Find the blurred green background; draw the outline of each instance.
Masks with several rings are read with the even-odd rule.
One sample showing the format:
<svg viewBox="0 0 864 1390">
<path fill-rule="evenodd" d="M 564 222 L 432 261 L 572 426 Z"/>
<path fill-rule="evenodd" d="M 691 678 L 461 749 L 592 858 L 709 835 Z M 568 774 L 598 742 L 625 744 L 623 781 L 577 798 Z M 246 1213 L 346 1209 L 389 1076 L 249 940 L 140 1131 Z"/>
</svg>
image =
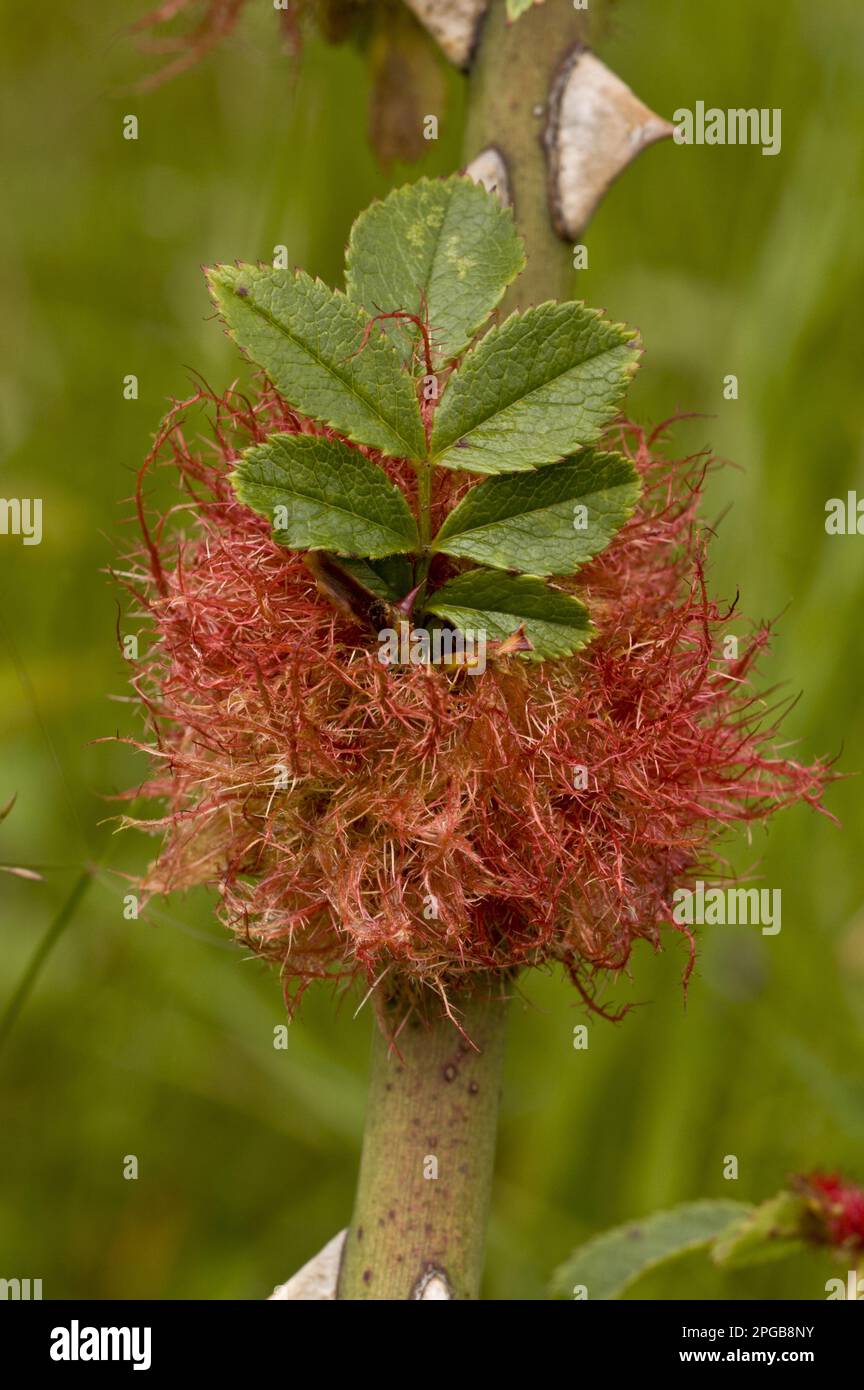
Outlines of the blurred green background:
<svg viewBox="0 0 864 1390">
<path fill-rule="evenodd" d="M 53 7 L 49 24 L 19 5 L 0 15 L 4 146 L 0 495 L 43 497 L 45 538 L 37 548 L 0 536 L 2 802 L 17 791 L 17 806 L 0 827 L 0 861 L 45 866 L 42 884 L 0 876 L 2 1009 L 84 863 L 105 855 L 101 871 L 53 950 L 1 1050 L 0 1275 L 43 1278 L 45 1297 L 262 1298 L 348 1221 L 361 1136 L 370 1017 L 323 989 L 311 992 L 282 1052 L 271 1044 L 283 1011 L 277 979 L 232 947 L 212 925 L 206 893 L 161 905 L 137 923 L 122 918 L 123 878 L 144 865 L 148 842 L 112 833 L 107 795 L 142 778 L 142 760 L 97 738 L 138 728 L 122 696 L 126 673 L 115 642 L 116 593 L 104 571 L 115 557 L 133 475 L 170 395 L 187 393 L 194 369 L 221 387 L 239 363 L 210 315 L 199 266 L 217 260 L 266 258 L 284 241 L 291 261 L 336 281 L 352 216 L 394 181 L 458 166 L 464 94 L 453 74 L 437 140 L 418 167 L 380 172 L 368 148 L 366 66 L 354 50 L 309 42 L 298 70 L 283 50 L 270 0 L 253 0 L 234 38 L 189 73 L 143 96 L 132 85 L 154 66 L 126 30 L 146 0 Z M 864 12 L 853 0 L 622 1 L 600 54 L 661 114 L 695 105 L 782 107 L 782 153 L 769 159 L 753 148 L 656 146 L 612 190 L 586 236 L 591 268 L 574 276 L 575 293 L 641 328 L 647 351 L 629 408 L 643 422 L 684 410 L 706 414 L 677 428 L 677 451 L 709 446 L 737 463 L 712 479 L 704 514 L 723 519 L 713 550 L 713 586 L 755 618 L 783 615 L 762 675 L 802 695 L 786 726 L 801 758 L 840 752 L 844 771 L 864 767 L 861 707 L 864 538 L 825 536 L 825 500 L 864 485 L 860 426 Z M 749 1200 L 772 1194 L 790 1171 L 838 1166 L 864 1182 L 864 870 L 861 783 L 851 779 L 830 792 L 843 830 L 801 808 L 726 848 L 733 861 L 783 889 L 783 933 L 726 927 L 707 934 L 685 1006 L 680 940 L 657 958 L 644 946 L 611 997 L 641 1003 L 618 1027 L 592 1020 L 588 1051 L 573 1050 L 577 998 L 556 976 L 528 978 L 512 1021 L 486 1297 L 540 1299 L 549 1272 L 582 1237 L 661 1206 L 708 1195 Z M 637 1286 L 636 1297 L 823 1297 L 829 1262 L 815 1256 L 730 1277 L 693 1258 Z M 125 374 L 139 376 L 139 400 L 122 399 Z M 127 113 L 140 118 L 137 143 L 120 134 Z M 722 1178 L 726 1154 L 739 1156 L 739 1181 Z M 739 376 L 739 400 L 723 401 L 726 374 Z M 122 1179 L 127 1154 L 139 1157 L 139 1180 Z"/>
</svg>

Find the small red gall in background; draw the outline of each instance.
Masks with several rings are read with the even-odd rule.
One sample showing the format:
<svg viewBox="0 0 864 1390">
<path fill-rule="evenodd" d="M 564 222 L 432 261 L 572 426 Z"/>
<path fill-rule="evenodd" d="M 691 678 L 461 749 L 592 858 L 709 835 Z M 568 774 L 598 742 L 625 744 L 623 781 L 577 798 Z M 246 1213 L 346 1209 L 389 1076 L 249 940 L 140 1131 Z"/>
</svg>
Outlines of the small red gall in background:
<svg viewBox="0 0 864 1390">
<path fill-rule="evenodd" d="M 820 1242 L 858 1254 L 864 1253 L 864 1189 L 846 1180 L 839 1173 L 827 1174 L 813 1172 L 801 1177 L 797 1184 L 805 1197 L 809 1200 L 811 1212 L 817 1226 L 811 1237 Z"/>
</svg>

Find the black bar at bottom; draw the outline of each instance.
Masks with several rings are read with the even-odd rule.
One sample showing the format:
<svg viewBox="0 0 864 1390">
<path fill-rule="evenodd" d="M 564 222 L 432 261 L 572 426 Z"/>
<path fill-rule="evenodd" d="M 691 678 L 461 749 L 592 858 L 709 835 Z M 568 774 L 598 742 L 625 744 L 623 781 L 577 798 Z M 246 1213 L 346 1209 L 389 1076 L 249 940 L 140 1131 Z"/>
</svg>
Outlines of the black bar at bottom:
<svg viewBox="0 0 864 1390">
<path fill-rule="evenodd" d="M 467 1323 L 437 1324 L 422 1314 L 420 1323 L 394 1324 L 392 1312 L 379 1324 L 371 1306 L 358 1322 L 342 1308 L 322 1311 L 275 1302 L 11 1301 L 0 1306 L 0 1334 L 4 1364 L 57 1377 L 98 1376 L 101 1370 L 155 1377 L 187 1370 L 214 1373 L 220 1377 L 277 1374 L 332 1377 L 335 1361 L 344 1356 L 346 1368 L 371 1374 L 377 1362 L 382 1379 L 427 1380 L 437 1352 L 441 1355 L 439 1376 L 464 1365 L 474 1347 L 487 1373 L 499 1347 L 503 1366 L 516 1351 L 541 1365 L 551 1353 L 550 1343 L 533 1339 L 552 1329 L 557 1334 L 555 1358 L 572 1359 L 573 1377 L 601 1370 L 758 1366 L 771 1372 L 791 1366 L 808 1367 L 823 1376 L 841 1368 L 861 1375 L 864 1300 L 851 1312 L 838 1301 L 712 1302 L 582 1302 L 549 1304 L 523 1303 L 496 1335 L 495 1303 L 470 1309 Z M 418 1364 L 398 1352 L 398 1335 L 404 1326 L 423 1353 Z M 441 1332 L 458 1330 L 460 1352 Z"/>
</svg>

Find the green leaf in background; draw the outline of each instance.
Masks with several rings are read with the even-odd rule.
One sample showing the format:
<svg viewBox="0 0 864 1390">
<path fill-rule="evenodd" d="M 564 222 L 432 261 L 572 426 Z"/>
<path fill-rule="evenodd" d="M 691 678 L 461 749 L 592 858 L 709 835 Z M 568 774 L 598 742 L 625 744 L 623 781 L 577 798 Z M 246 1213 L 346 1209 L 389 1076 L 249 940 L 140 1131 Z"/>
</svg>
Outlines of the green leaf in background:
<svg viewBox="0 0 864 1390">
<path fill-rule="evenodd" d="M 425 179 L 395 190 L 360 214 L 352 228 L 347 252 L 346 283 L 348 297 L 371 314 L 403 310 L 421 316 L 426 312 L 432 334 L 436 365 L 462 352 L 524 266 L 524 251 L 510 211 L 501 208 L 496 198 L 466 177 L 457 176 L 440 181 Z M 420 340 L 416 326 L 395 319 L 383 325 L 405 361 L 411 364 Z"/>
<path fill-rule="evenodd" d="M 713 1262 L 725 1268 L 740 1268 L 764 1263 L 796 1253 L 804 1247 L 804 1235 L 808 1214 L 808 1203 L 802 1195 L 784 1189 L 775 1196 L 742 1214 L 741 1219 L 719 1237 L 711 1251 Z"/>
<path fill-rule="evenodd" d="M 396 352 L 375 327 L 362 347 L 369 319 L 344 297 L 304 273 L 243 265 L 236 267 L 222 265 L 207 273 L 212 294 L 234 340 L 268 375 L 278 390 L 295 409 L 336 429 L 348 438 L 394 456 L 421 457 L 426 453 L 425 437 L 413 382 L 401 369 Z"/>
<path fill-rule="evenodd" d="M 506 7 L 508 19 L 512 22 L 516 20 L 524 13 L 533 6 L 536 0 L 506 0 Z"/>
<path fill-rule="evenodd" d="M 537 471 L 495 477 L 472 488 L 447 517 L 433 543 L 433 550 L 500 568 L 519 570 L 537 575 L 566 575 L 603 549 L 632 513 L 639 493 L 639 478 L 631 462 L 621 454 L 586 452 L 578 457 Z"/>
<path fill-rule="evenodd" d="M 404 554 L 398 554 L 374 560 L 366 559 L 340 559 L 340 565 L 360 583 L 372 593 L 381 598 L 393 602 L 398 602 L 408 594 L 413 584 L 413 567 Z"/>
<path fill-rule="evenodd" d="M 514 576 L 489 570 L 472 570 L 450 580 L 431 594 L 425 605 L 426 610 L 449 621 L 460 630 L 471 629 L 485 631 L 488 641 L 503 641 L 522 626 L 534 650 L 527 654 L 534 660 L 569 656 L 586 644 L 593 632 L 585 606 L 570 595 L 548 588 L 541 578 L 526 575 Z"/>
<path fill-rule="evenodd" d="M 401 491 L 389 479 L 381 468 L 359 452 L 341 443 L 314 436 L 279 434 L 246 451 L 230 479 L 240 500 L 274 521 L 274 538 L 291 549 L 322 549 L 349 556 L 380 557 L 413 550 L 419 543 L 416 522 Z M 285 508 L 285 517 L 277 517 L 276 508 Z"/>
<path fill-rule="evenodd" d="M 551 1296 L 558 1298 L 572 1298 L 574 1287 L 585 1286 L 589 1300 L 617 1300 L 637 1278 L 665 1262 L 691 1251 L 706 1247 L 731 1226 L 738 1223 L 752 1209 L 741 1203 L 723 1200 L 703 1200 L 678 1206 L 610 1230 L 578 1247 L 553 1275 L 550 1287 Z"/>
<path fill-rule="evenodd" d="M 639 360 L 633 333 L 580 303 L 548 303 L 511 315 L 501 326 L 492 328 L 462 362 L 449 381 L 435 415 L 431 449 L 436 461 L 452 468 L 487 473 L 524 471 L 559 460 L 594 440 L 615 415 Z"/>
</svg>

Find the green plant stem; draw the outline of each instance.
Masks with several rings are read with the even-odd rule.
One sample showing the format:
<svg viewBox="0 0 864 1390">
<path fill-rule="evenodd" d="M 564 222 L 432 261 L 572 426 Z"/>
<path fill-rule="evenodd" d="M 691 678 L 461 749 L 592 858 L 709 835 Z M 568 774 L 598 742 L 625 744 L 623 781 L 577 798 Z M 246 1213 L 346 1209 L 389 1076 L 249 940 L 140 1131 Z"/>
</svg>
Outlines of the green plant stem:
<svg viewBox="0 0 864 1390">
<path fill-rule="evenodd" d="M 419 584 L 425 581 L 428 575 L 431 559 L 429 548 L 431 537 L 432 476 L 434 464 L 426 461 L 419 461 L 415 464 L 418 490 L 418 513 L 419 531 L 422 549 L 415 568 L 415 583 Z"/>
<path fill-rule="evenodd" d="M 493 1163 L 507 1007 L 492 982 L 473 996 L 453 996 L 450 1003 L 479 1052 L 468 1048 L 447 1017 L 423 1027 L 414 1019 L 399 1035 L 400 1059 L 392 1054 L 383 1036 L 375 1034 L 367 1116 L 356 1202 L 344 1252 L 337 1296 L 341 1299 L 409 1300 L 420 1296 L 424 1279 L 437 1272 L 444 1276 L 453 1299 L 475 1299 L 479 1294 Z M 504 301 L 503 312 L 548 299 L 567 297 L 572 281 L 572 251 L 555 234 L 548 212 L 545 155 L 541 139 L 552 79 L 571 46 L 584 35 L 584 26 L 569 0 L 548 0 L 508 27 L 503 0 L 491 0 L 471 78 L 464 164 L 493 144 L 506 159 L 517 223 L 526 243 L 527 267 Z M 421 525 L 428 526 L 429 482 L 419 475 Z M 437 1177 L 427 1176 L 432 1160 L 437 1160 Z"/>
<path fill-rule="evenodd" d="M 420 512 L 419 523 L 420 539 L 424 548 L 428 547 L 431 537 L 431 515 L 432 463 L 420 462 L 418 466 L 418 487 Z"/>
<path fill-rule="evenodd" d="M 397 1038 L 398 1056 L 378 1027 L 374 1037 L 367 1120 L 354 1213 L 342 1261 L 338 1297 L 345 1300 L 409 1300 L 420 1297 L 426 1280 L 436 1273 L 444 1278 L 453 1299 L 476 1299 L 479 1295 L 493 1166 L 507 1007 L 500 985 L 487 980 L 470 995 L 451 995 L 451 1007 L 474 1046 L 470 1045 L 445 1016 L 425 1024 L 413 1015 Z"/>
<path fill-rule="evenodd" d="M 553 298 L 568 298 L 572 282 L 572 250 L 555 232 L 549 215 L 546 160 L 542 142 L 552 81 L 570 49 L 586 37 L 586 17 L 574 9 L 570 0 L 544 0 L 512 24 L 507 24 L 505 0 L 490 0 L 470 80 L 464 155 L 466 165 L 488 147 L 495 146 L 506 162 L 514 214 L 526 245 L 527 267 L 505 296 L 502 314 Z"/>
</svg>

